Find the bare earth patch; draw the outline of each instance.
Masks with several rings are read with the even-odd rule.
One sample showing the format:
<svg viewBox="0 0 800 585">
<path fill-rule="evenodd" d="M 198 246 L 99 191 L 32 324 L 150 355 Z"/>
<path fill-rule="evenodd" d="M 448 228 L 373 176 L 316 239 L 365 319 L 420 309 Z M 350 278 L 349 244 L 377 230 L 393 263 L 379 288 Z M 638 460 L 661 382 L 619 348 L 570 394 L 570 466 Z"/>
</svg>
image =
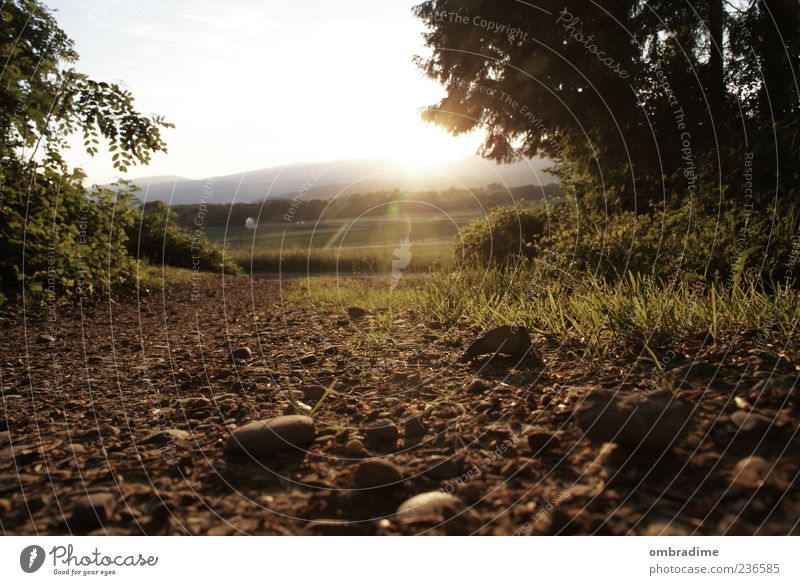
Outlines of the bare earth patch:
<svg viewBox="0 0 800 585">
<path fill-rule="evenodd" d="M 704 347 L 704 337 L 680 339 L 666 379 L 651 363 L 629 355 L 591 364 L 532 335 L 533 350 L 523 356 L 457 361 L 479 332 L 466 326 L 447 329 L 410 309 L 393 315 L 387 328 L 380 310 L 349 318 L 347 309 L 322 311 L 286 293 L 287 281 L 234 278 L 185 284 L 103 306 L 61 311 L 56 320 L 4 316 L 2 332 L 2 415 L 0 425 L 0 520 L 4 534 L 420 534 L 799 534 L 800 505 L 797 482 L 800 454 L 796 348 L 755 347 L 746 336 L 731 346 Z M 286 415 L 311 413 L 314 427 L 310 432 L 301 416 L 282 428 L 298 437 L 298 448 L 273 442 L 256 455 L 231 443 L 232 432 L 248 423 Z"/>
</svg>

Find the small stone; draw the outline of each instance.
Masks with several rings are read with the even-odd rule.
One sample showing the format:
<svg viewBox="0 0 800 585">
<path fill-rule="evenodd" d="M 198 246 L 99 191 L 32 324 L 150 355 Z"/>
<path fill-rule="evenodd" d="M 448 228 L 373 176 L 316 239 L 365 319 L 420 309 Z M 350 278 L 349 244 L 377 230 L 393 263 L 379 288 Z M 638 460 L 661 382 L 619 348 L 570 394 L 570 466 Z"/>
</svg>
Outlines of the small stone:
<svg viewBox="0 0 800 585">
<path fill-rule="evenodd" d="M 405 422 L 404 431 L 404 436 L 412 438 L 418 438 L 426 435 L 427 429 L 420 416 L 415 416 L 410 418 Z"/>
<path fill-rule="evenodd" d="M 767 477 L 772 469 L 773 465 L 761 457 L 753 456 L 741 459 L 736 465 L 733 474 L 733 482 L 741 487 L 754 490 L 760 488 L 765 484 Z"/>
<path fill-rule="evenodd" d="M 284 412 L 285 415 L 291 415 L 298 414 L 308 416 L 312 415 L 313 408 L 309 405 L 301 401 L 295 401 L 289 403 L 285 409 Z"/>
<path fill-rule="evenodd" d="M 366 429 L 365 433 L 368 441 L 372 443 L 389 443 L 396 442 L 399 437 L 399 432 L 396 425 L 391 420 L 385 419 L 379 419 L 373 423 Z"/>
<path fill-rule="evenodd" d="M 527 435 L 527 441 L 533 455 L 542 455 L 551 450 L 557 449 L 560 445 L 560 439 L 555 435 L 547 431 L 540 429 L 533 429 Z"/>
<path fill-rule="evenodd" d="M 574 415 L 577 425 L 592 439 L 596 441 L 617 443 L 628 449 L 665 450 L 684 436 L 690 427 L 692 412 L 686 404 L 676 399 L 667 391 L 656 392 L 650 395 L 630 394 L 622 396 L 618 393 L 599 391 L 588 395 L 575 411 Z"/>
<path fill-rule="evenodd" d="M 117 499 L 115 495 L 110 493 L 95 493 L 83 497 L 76 501 L 72 512 L 71 521 L 77 526 L 84 528 L 93 528 L 104 525 L 112 519 L 116 504 Z"/>
<path fill-rule="evenodd" d="M 345 454 L 352 458 L 361 457 L 365 455 L 366 451 L 364 445 L 361 440 L 355 439 L 350 439 L 346 444 L 344 448 Z"/>
<path fill-rule="evenodd" d="M 252 350 L 247 347 L 239 347 L 232 352 L 232 358 L 235 360 L 240 360 L 245 361 L 249 360 L 252 356 Z"/>
<path fill-rule="evenodd" d="M 47 345 L 55 343 L 56 341 L 55 337 L 49 334 L 41 334 L 36 337 L 36 342 L 43 345 Z"/>
<path fill-rule="evenodd" d="M 366 489 L 384 487 L 392 485 L 402 481 L 402 475 L 399 469 L 391 463 L 380 459 L 370 459 L 360 463 L 357 468 L 354 477 L 354 482 L 357 488 Z"/>
<path fill-rule="evenodd" d="M 362 308 L 356 307 L 349 307 L 347 310 L 347 314 L 350 318 L 355 319 L 362 317 L 366 314 L 366 310 Z"/>
<path fill-rule="evenodd" d="M 767 417 L 754 412 L 736 411 L 729 418 L 739 430 L 740 433 L 750 436 L 757 437 L 762 437 L 772 428 L 772 421 Z"/>
<path fill-rule="evenodd" d="M 152 432 L 142 439 L 142 444 L 164 444 L 174 442 L 188 441 L 191 437 L 190 433 L 186 431 L 177 429 L 165 429 Z"/>
<path fill-rule="evenodd" d="M 521 357 L 531 350 L 531 340 L 528 331 L 523 327 L 505 325 L 491 330 L 472 342 L 458 361 L 467 362 L 481 355 L 498 353 L 517 357 Z"/>
<path fill-rule="evenodd" d="M 316 433 L 313 419 L 307 416 L 299 415 L 286 415 L 262 421 L 252 422 L 234 430 L 227 441 L 227 447 L 233 451 L 243 451 L 253 456 L 258 456 L 291 451 L 309 444 L 314 440 Z"/>
<path fill-rule="evenodd" d="M 430 515 L 445 516 L 451 516 L 458 513 L 464 506 L 463 502 L 456 496 L 440 491 L 433 491 L 419 494 L 412 497 L 403 502 L 397 509 L 397 513 L 418 516 Z"/>
<path fill-rule="evenodd" d="M 315 354 L 305 354 L 299 358 L 299 362 L 303 365 L 309 365 L 313 364 L 317 362 L 317 358 Z"/>
<path fill-rule="evenodd" d="M 307 524 L 305 529 L 308 534 L 324 536 L 355 536 L 364 534 L 364 523 L 352 522 L 336 519 L 319 519 L 311 521 Z"/>
<path fill-rule="evenodd" d="M 483 393 L 490 388 L 490 384 L 489 384 L 483 380 L 475 379 L 470 382 L 465 388 L 466 393 L 475 395 Z"/>
</svg>

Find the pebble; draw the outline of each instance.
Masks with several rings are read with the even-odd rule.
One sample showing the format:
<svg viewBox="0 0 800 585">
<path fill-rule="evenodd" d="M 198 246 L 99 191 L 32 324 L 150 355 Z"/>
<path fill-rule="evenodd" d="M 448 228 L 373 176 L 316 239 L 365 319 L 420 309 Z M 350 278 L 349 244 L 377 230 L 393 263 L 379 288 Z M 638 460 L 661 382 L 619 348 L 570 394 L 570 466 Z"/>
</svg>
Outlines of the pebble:
<svg viewBox="0 0 800 585">
<path fill-rule="evenodd" d="M 403 502 L 397 509 L 397 514 L 424 515 L 432 514 L 449 516 L 458 513 L 464 506 L 463 502 L 456 496 L 440 491 L 433 491 L 419 494 L 412 497 Z"/>
<path fill-rule="evenodd" d="M 249 360 L 252 356 L 252 350 L 248 347 L 239 347 L 232 352 L 232 358 L 235 360 L 245 360 L 243 361 Z"/>
<path fill-rule="evenodd" d="M 285 415 L 263 421 L 252 422 L 234 430 L 227 440 L 227 447 L 234 451 L 245 451 L 253 456 L 257 456 L 291 451 L 298 447 L 306 446 L 315 440 L 316 432 L 313 419 L 307 416 L 299 415 Z"/>
<path fill-rule="evenodd" d="M 76 525 L 84 528 L 101 526 L 106 524 L 112 519 L 116 505 L 117 497 L 111 493 L 95 493 L 82 497 L 76 501 L 72 512 L 71 521 Z"/>
<path fill-rule="evenodd" d="M 505 325 L 492 329 L 471 343 L 459 361 L 465 362 L 482 355 L 497 353 L 520 357 L 526 354 L 531 348 L 531 340 L 528 331 L 523 327 Z"/>
<path fill-rule="evenodd" d="M 396 442 L 399 437 L 399 432 L 397 427 L 390 419 L 379 419 L 370 425 L 365 432 L 367 440 L 373 443 L 389 443 Z"/>
<path fill-rule="evenodd" d="M 317 356 L 314 354 L 305 354 L 299 358 L 299 362 L 303 365 L 309 365 L 313 364 L 317 362 Z"/>
<path fill-rule="evenodd" d="M 730 419 L 742 434 L 758 437 L 763 437 L 769 431 L 772 426 L 772 422 L 768 417 L 754 412 L 737 411 L 730 415 Z"/>
<path fill-rule="evenodd" d="M 757 489 L 763 486 L 769 474 L 773 467 L 771 463 L 760 457 L 755 456 L 751 456 L 741 459 L 736 465 L 733 474 L 733 480 L 735 484 L 747 489 Z"/>
<path fill-rule="evenodd" d="M 56 342 L 56 338 L 49 334 L 41 334 L 36 337 L 36 342 L 43 345 L 52 344 Z"/>
<path fill-rule="evenodd" d="M 691 410 L 688 405 L 676 399 L 667 391 L 656 392 L 650 395 L 630 394 L 621 397 L 619 393 L 597 391 L 588 395 L 575 411 L 574 415 L 577 425 L 593 440 L 603 442 L 615 442 L 628 449 L 665 450 L 686 434 L 690 426 Z"/>
<path fill-rule="evenodd" d="M 356 487 L 364 489 L 382 487 L 387 486 L 402 481 L 402 475 L 399 469 L 391 463 L 380 459 L 370 459 L 359 463 L 354 476 L 354 482 Z"/>
<path fill-rule="evenodd" d="M 361 440 L 355 439 L 350 439 L 346 444 L 344 448 L 345 452 L 349 457 L 360 457 L 365 455 L 366 451 L 364 445 Z"/>
<path fill-rule="evenodd" d="M 142 444 L 160 444 L 174 442 L 186 441 L 191 438 L 191 434 L 187 431 L 176 429 L 163 429 L 152 432 L 142 439 Z"/>
<path fill-rule="evenodd" d="M 473 380 L 466 386 L 465 391 L 466 393 L 476 395 L 481 394 L 490 388 L 490 385 L 486 381 L 478 379 Z"/>
<path fill-rule="evenodd" d="M 362 308 L 356 307 L 349 307 L 347 310 L 347 315 L 351 318 L 356 319 L 362 317 L 366 314 L 366 310 Z"/>
<path fill-rule="evenodd" d="M 427 429 L 420 416 L 415 416 L 410 418 L 405 422 L 404 431 L 404 436 L 416 438 L 426 435 Z"/>
</svg>

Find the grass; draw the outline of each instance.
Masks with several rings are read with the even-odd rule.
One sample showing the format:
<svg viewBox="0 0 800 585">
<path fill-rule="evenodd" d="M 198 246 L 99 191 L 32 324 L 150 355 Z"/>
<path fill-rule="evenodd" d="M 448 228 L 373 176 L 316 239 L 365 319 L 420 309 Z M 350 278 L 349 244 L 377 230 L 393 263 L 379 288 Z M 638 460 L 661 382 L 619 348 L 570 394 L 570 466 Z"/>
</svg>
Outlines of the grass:
<svg viewBox="0 0 800 585">
<path fill-rule="evenodd" d="M 310 248 L 291 247 L 282 251 L 278 249 L 257 249 L 251 253 L 250 248 L 226 249 L 226 257 L 230 256 L 247 273 L 334 273 L 344 275 L 360 274 L 365 275 L 387 274 L 391 272 L 397 244 L 391 246 L 379 247 Z M 405 273 L 415 273 L 426 272 L 444 260 L 451 252 L 450 242 L 425 243 L 416 245 L 412 242 L 410 263 L 401 270 Z"/>
<path fill-rule="evenodd" d="M 188 283 L 192 281 L 192 270 L 184 268 L 179 268 L 166 265 L 160 266 L 152 265 L 145 261 L 140 260 L 136 272 L 136 287 L 154 290 L 159 290 L 171 285 L 182 284 Z"/>
<path fill-rule="evenodd" d="M 585 274 L 572 275 L 538 260 L 511 266 L 486 270 L 440 268 L 426 278 L 409 278 L 390 295 L 385 282 L 360 279 L 341 279 L 335 283 L 322 279 L 310 279 L 302 288 L 303 296 L 320 309 L 341 310 L 351 304 L 382 311 L 389 318 L 407 309 L 414 309 L 422 319 L 439 321 L 446 325 L 465 323 L 481 328 L 507 323 L 522 325 L 556 345 L 578 349 L 593 358 L 605 357 L 612 348 L 620 346 L 654 356 L 654 350 L 668 346 L 677 347 L 689 338 L 706 334 L 710 343 L 720 343 L 741 335 L 754 335 L 765 343 L 788 338 L 800 318 L 800 292 L 780 286 L 769 292 L 751 282 L 744 282 L 732 289 L 724 299 L 717 284 L 701 289 L 689 281 L 671 285 L 632 275 L 613 284 Z M 380 332 L 391 331 L 387 323 L 375 323 Z"/>
</svg>

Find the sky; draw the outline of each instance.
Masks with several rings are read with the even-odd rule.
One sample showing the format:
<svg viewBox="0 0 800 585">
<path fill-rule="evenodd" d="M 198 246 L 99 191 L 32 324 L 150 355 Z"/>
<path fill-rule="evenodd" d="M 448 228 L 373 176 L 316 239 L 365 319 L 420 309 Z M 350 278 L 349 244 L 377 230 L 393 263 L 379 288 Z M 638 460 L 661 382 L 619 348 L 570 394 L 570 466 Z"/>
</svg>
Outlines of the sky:
<svg viewBox="0 0 800 585">
<path fill-rule="evenodd" d="M 44 0 L 66 33 L 72 38 L 81 57 L 76 68 L 98 80 L 122 82 L 133 94 L 140 112 L 162 114 L 177 127 L 163 132 L 170 152 L 156 155 L 148 167 L 133 167 L 127 178 L 162 175 L 202 178 L 299 162 L 317 162 L 356 158 L 394 158 L 411 166 L 437 160 L 462 158 L 475 153 L 479 136 L 452 137 L 443 130 L 423 123 L 419 118 L 419 108 L 436 103 L 445 93 L 435 82 L 425 79 L 412 62 L 414 54 L 423 54 L 421 23 L 410 14 L 414 1 L 398 0 L 231 0 L 221 1 L 193 0 Z M 91 182 L 105 183 L 118 176 L 105 152 L 89 158 L 76 140 L 66 159 L 86 171 Z"/>
</svg>

